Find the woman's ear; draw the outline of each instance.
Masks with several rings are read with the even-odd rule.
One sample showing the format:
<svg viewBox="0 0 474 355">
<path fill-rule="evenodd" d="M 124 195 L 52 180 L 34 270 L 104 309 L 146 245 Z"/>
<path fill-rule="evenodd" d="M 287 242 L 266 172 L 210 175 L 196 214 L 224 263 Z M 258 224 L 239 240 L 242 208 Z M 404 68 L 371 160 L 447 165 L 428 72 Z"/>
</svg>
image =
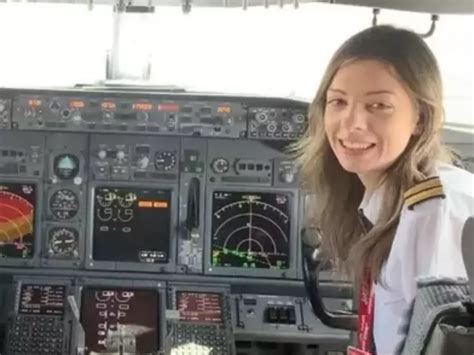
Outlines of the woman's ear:
<svg viewBox="0 0 474 355">
<path fill-rule="evenodd" d="M 422 134 L 423 130 L 423 123 L 420 119 L 416 125 L 414 130 L 413 133 L 414 136 L 418 136 Z"/>
<path fill-rule="evenodd" d="M 424 113 L 420 110 L 418 114 L 418 117 L 415 128 L 413 132 L 414 137 L 415 136 L 418 136 L 422 134 L 424 126 L 424 117 L 425 117 Z"/>
</svg>

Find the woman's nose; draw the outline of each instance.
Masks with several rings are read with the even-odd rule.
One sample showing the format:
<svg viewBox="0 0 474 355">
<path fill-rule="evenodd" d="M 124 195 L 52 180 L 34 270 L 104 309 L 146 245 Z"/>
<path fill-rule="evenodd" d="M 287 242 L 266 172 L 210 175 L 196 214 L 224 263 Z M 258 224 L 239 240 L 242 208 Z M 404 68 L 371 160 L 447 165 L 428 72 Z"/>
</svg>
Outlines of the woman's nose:
<svg viewBox="0 0 474 355">
<path fill-rule="evenodd" d="M 350 131 L 355 130 L 363 130 L 367 129 L 368 123 L 368 116 L 366 110 L 362 107 L 358 105 L 350 105 L 346 111 L 343 120 L 342 124 L 346 129 Z"/>
</svg>

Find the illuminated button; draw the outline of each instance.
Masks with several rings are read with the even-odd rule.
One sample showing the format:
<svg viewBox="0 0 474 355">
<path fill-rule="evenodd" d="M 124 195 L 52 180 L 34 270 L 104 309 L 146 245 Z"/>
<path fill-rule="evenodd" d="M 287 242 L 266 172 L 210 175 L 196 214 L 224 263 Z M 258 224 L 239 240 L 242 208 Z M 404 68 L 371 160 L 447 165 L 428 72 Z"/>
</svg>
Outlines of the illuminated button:
<svg viewBox="0 0 474 355">
<path fill-rule="evenodd" d="M 294 182 L 295 178 L 295 174 L 293 172 L 287 171 L 288 172 L 283 172 L 280 176 L 280 178 L 281 182 L 289 184 Z"/>
<path fill-rule="evenodd" d="M 125 157 L 125 153 L 122 151 L 118 151 L 116 155 L 116 158 L 119 160 L 123 160 Z"/>
<path fill-rule="evenodd" d="M 104 150 L 100 150 L 98 153 L 98 158 L 101 159 L 105 159 L 107 156 L 107 152 Z"/>
</svg>

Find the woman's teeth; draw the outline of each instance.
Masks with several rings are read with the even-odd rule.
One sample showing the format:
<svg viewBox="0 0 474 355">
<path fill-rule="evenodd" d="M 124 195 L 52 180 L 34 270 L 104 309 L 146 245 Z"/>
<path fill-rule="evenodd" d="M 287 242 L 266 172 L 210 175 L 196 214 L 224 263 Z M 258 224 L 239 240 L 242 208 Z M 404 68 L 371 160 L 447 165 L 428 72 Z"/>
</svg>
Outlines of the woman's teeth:
<svg viewBox="0 0 474 355">
<path fill-rule="evenodd" d="M 353 149 L 360 149 L 362 150 L 367 149 L 373 146 L 375 144 L 373 143 L 366 143 L 352 142 L 340 140 L 341 144 L 346 148 Z"/>
</svg>

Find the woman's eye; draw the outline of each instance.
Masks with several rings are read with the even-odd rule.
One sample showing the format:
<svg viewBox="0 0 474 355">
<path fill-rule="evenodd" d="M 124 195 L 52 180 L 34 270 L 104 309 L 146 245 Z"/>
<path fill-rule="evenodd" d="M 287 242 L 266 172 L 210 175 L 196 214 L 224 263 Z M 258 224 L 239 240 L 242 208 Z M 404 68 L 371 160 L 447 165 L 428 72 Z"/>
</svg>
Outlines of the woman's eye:
<svg viewBox="0 0 474 355">
<path fill-rule="evenodd" d="M 392 109 L 392 106 L 388 104 L 380 102 L 376 102 L 378 103 L 372 103 L 368 105 L 369 110 L 374 111 L 387 111 Z"/>
<path fill-rule="evenodd" d="M 340 98 L 332 98 L 327 100 L 326 105 L 329 106 L 341 107 L 345 105 L 346 105 L 346 101 Z"/>
</svg>

